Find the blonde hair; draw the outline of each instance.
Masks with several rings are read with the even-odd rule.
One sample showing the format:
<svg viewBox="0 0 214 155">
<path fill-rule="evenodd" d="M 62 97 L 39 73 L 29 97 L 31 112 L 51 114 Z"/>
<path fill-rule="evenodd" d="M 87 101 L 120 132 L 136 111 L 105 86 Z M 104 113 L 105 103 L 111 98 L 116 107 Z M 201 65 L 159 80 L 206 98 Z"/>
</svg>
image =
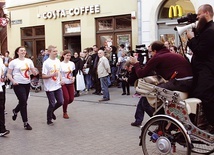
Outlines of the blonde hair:
<svg viewBox="0 0 214 155">
<path fill-rule="evenodd" d="M 50 45 L 49 45 L 47 50 L 49 51 L 47 52 L 51 52 L 55 47 L 56 49 L 56 46 Z"/>
</svg>

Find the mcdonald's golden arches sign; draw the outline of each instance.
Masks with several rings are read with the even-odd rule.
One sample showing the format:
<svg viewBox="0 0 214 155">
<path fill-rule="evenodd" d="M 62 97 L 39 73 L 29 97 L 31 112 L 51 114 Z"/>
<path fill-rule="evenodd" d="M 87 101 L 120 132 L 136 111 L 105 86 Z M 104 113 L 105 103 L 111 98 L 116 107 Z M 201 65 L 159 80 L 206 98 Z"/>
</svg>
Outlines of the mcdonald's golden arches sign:
<svg viewBox="0 0 214 155">
<path fill-rule="evenodd" d="M 174 5 L 176 6 L 171 5 L 169 9 L 168 16 L 169 18 L 180 17 L 183 15 L 183 10 L 181 6 L 179 5 Z"/>
</svg>

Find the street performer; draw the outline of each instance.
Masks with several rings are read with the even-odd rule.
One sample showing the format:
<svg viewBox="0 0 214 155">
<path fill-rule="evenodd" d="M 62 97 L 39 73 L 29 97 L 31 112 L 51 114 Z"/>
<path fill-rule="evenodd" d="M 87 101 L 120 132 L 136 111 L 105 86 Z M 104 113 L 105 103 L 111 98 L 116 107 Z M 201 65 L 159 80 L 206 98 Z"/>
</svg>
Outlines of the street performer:
<svg viewBox="0 0 214 155">
<path fill-rule="evenodd" d="M 205 4 L 199 7 L 197 16 L 198 22 L 195 33 L 189 30 L 187 32 L 187 36 L 189 40 L 187 44 L 192 51 L 193 53 L 192 61 L 191 62 L 193 70 L 193 86 L 192 97 L 194 97 L 198 98 L 203 101 L 202 102 L 204 112 L 207 119 L 209 123 L 213 126 L 214 126 L 214 118 L 213 114 L 214 108 L 214 57 L 214 42 L 213 44 L 214 36 L 214 31 L 213 14 L 213 10 L 212 6 L 208 4 Z M 213 130 L 214 132 L 214 127 Z"/>
</svg>

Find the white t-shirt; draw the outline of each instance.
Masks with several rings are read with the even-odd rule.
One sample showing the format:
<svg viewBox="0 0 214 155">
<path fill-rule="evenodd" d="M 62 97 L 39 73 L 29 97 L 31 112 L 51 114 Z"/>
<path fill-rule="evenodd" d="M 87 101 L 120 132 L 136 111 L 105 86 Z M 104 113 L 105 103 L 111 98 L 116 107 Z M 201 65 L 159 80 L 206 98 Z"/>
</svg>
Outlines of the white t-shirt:
<svg viewBox="0 0 214 155">
<path fill-rule="evenodd" d="M 4 76 L 5 68 L 6 68 L 4 64 L 0 62 L 0 75 L 1 77 Z M 2 92 L 3 91 L 2 86 L 6 84 L 0 80 L 0 92 Z"/>
<path fill-rule="evenodd" d="M 45 61 L 44 61 L 42 69 L 42 74 L 47 75 L 54 74 L 52 73 L 58 72 L 58 76 L 45 79 L 43 79 L 44 86 L 44 90 L 47 91 L 54 91 L 60 88 L 61 88 L 60 79 L 60 62 L 58 58 L 55 58 L 55 60 L 53 60 L 49 58 Z"/>
<path fill-rule="evenodd" d="M 74 63 L 70 61 L 67 63 L 66 64 L 63 60 L 61 63 L 60 70 L 62 78 L 62 80 L 65 84 L 69 84 L 73 83 L 72 76 L 73 78 L 73 72 L 75 69 L 75 65 Z"/>
<path fill-rule="evenodd" d="M 26 84 L 30 83 L 30 68 L 34 68 L 34 65 L 32 60 L 27 58 L 24 58 L 24 60 L 20 60 L 19 58 L 15 58 L 17 59 L 12 60 L 9 64 L 8 68 L 12 70 L 12 75 L 14 80 L 18 83 L 22 84 Z"/>
</svg>

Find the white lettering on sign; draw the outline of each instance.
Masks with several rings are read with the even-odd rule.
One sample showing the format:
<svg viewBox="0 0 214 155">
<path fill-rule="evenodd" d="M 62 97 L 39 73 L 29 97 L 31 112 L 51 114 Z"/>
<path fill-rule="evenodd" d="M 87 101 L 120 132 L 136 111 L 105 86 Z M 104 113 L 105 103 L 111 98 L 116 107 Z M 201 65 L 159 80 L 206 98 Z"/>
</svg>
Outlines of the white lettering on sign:
<svg viewBox="0 0 214 155">
<path fill-rule="evenodd" d="M 57 10 L 45 12 L 42 14 L 42 18 L 45 19 L 53 19 L 67 17 L 68 15 L 73 16 L 75 16 L 87 14 L 87 15 L 90 14 L 95 14 L 100 13 L 100 5 L 90 5 L 92 6 L 87 6 L 76 8 L 72 8 L 68 10 L 62 9 L 61 10 Z M 41 17 L 38 13 L 37 17 Z"/>
</svg>

